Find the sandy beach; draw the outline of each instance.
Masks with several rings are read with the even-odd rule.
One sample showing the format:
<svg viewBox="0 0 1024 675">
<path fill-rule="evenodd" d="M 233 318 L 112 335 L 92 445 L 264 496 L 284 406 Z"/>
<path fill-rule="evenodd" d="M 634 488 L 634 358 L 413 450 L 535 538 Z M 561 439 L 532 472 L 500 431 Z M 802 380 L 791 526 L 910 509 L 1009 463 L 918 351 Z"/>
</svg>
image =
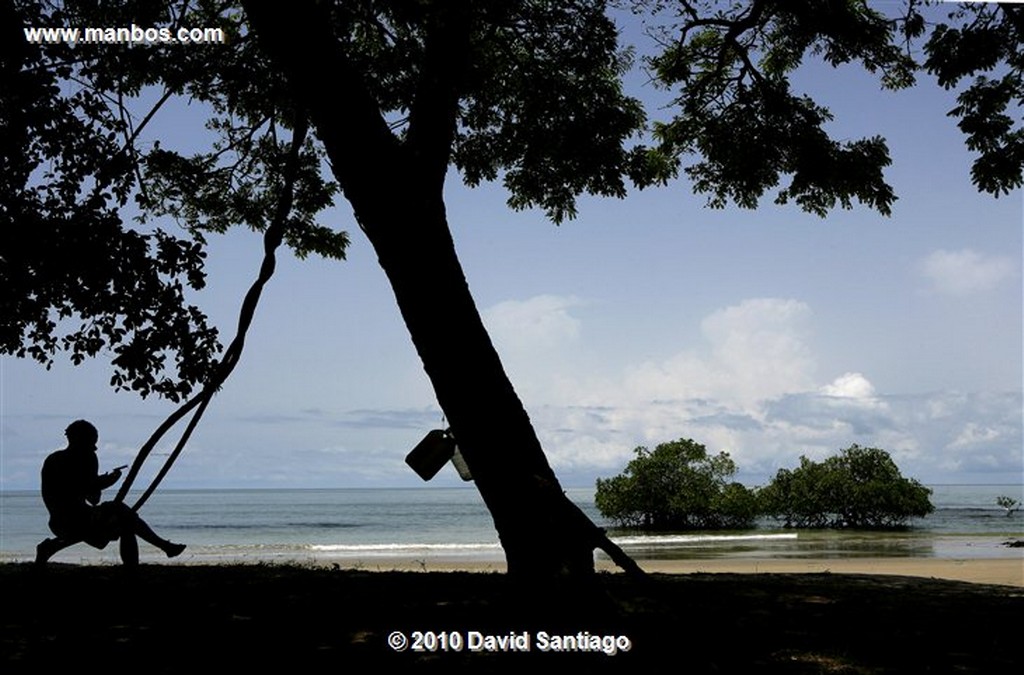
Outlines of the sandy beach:
<svg viewBox="0 0 1024 675">
<path fill-rule="evenodd" d="M 790 573 L 812 574 L 816 573 L 894 575 L 1024 587 L 1024 556 L 1016 558 L 978 559 L 899 558 L 802 559 L 711 560 L 707 561 L 643 561 L 642 566 L 647 572 L 676 574 L 689 573 L 726 573 L 767 574 Z"/>
<path fill-rule="evenodd" d="M 1024 549 L 1020 556 L 1011 558 L 972 558 L 956 559 L 934 558 L 866 558 L 826 559 L 812 558 L 790 559 L 768 558 L 758 559 L 678 560 L 640 560 L 639 565 L 648 573 L 665 574 L 858 574 L 907 576 L 1009 586 L 1024 588 Z M 378 558 L 341 560 L 322 564 L 329 567 L 337 566 L 342 569 L 374 571 L 447 572 L 505 572 L 504 562 L 437 557 L 413 560 L 402 558 Z M 617 568 L 609 561 L 601 560 L 597 563 L 599 571 L 618 572 Z"/>
</svg>

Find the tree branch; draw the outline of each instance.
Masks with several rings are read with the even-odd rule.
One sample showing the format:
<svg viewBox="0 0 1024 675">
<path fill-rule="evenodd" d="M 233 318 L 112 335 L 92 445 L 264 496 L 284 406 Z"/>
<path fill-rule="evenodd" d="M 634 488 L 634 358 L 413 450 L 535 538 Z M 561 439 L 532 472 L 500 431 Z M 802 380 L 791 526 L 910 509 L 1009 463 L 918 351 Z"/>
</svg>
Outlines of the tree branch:
<svg viewBox="0 0 1024 675">
<path fill-rule="evenodd" d="M 436 190 L 442 187 L 455 135 L 459 99 L 468 64 L 472 15 L 465 2 L 445 2 L 435 6 L 427 21 L 424 65 L 420 75 L 416 93 L 410 110 L 407 143 L 413 157 L 429 178 L 428 189 Z"/>
<path fill-rule="evenodd" d="M 366 197 L 380 193 L 381 185 L 393 183 L 396 167 L 400 166 L 401 147 L 380 111 L 380 107 L 342 49 L 332 29 L 332 19 L 319 4 L 308 0 L 293 0 L 287 6 L 255 0 L 243 0 L 243 5 L 261 47 L 283 71 L 301 108 L 307 111 L 319 137 L 327 147 L 345 148 L 346 152 L 331 155 L 333 172 L 354 208 L 357 218 L 364 210 L 375 211 L 375 201 Z M 341 89 L 341 97 L 332 91 Z"/>
</svg>

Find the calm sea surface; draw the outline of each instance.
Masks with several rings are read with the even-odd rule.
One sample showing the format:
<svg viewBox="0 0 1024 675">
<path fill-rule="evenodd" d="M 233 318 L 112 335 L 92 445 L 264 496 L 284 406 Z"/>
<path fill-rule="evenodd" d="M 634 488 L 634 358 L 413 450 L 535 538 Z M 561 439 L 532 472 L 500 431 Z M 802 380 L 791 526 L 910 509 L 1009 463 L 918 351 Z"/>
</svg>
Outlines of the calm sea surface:
<svg viewBox="0 0 1024 675">
<path fill-rule="evenodd" d="M 413 488 L 403 489 L 260 490 L 170 490 L 157 493 L 145 506 L 141 515 L 163 536 L 189 545 L 181 561 L 196 563 L 227 561 L 361 562 L 372 568 L 374 560 L 396 557 L 424 561 L 438 557 L 501 561 L 503 557 L 491 520 L 475 488 Z M 1022 486 L 933 485 L 934 514 L 914 521 L 908 530 L 891 533 L 785 531 L 769 520 L 748 531 L 666 534 L 639 536 L 610 528 L 593 506 L 593 489 L 569 489 L 569 496 L 598 523 L 609 527 L 611 537 L 636 558 L 807 557 L 904 556 L 952 558 L 983 557 L 1023 557 L 1024 549 L 1005 547 L 1003 542 L 1024 538 L 1024 511 L 1008 516 L 995 503 L 1000 494 L 1024 501 Z M 0 562 L 31 560 L 38 542 L 48 536 L 46 512 L 36 491 L 12 491 L 0 493 Z M 99 552 L 81 543 L 60 553 L 54 560 L 66 562 L 116 562 L 116 543 Z M 155 562 L 161 559 L 159 551 L 142 544 L 143 560 Z"/>
</svg>

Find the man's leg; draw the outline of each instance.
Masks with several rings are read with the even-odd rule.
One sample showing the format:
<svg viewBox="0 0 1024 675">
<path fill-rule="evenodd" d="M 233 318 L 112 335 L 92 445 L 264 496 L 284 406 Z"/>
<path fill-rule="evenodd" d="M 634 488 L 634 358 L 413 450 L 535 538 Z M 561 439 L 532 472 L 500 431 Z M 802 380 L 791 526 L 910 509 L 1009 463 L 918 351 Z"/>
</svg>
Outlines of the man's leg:
<svg viewBox="0 0 1024 675">
<path fill-rule="evenodd" d="M 180 555 L 185 549 L 185 545 L 171 542 L 157 535 L 132 509 L 121 503 L 108 503 L 96 508 L 104 508 L 111 509 L 117 521 L 117 526 L 121 536 L 122 554 L 123 561 L 126 541 L 129 537 L 132 541 L 127 544 L 130 554 L 134 546 L 134 559 L 138 560 L 138 550 L 137 537 L 160 549 L 170 558 Z"/>
<path fill-rule="evenodd" d="M 120 536 L 119 546 L 120 556 L 123 564 L 127 567 L 136 567 L 139 562 L 139 556 L 138 543 L 135 534 L 131 532 L 125 531 Z"/>
<path fill-rule="evenodd" d="M 174 543 L 157 535 L 142 518 L 132 511 L 131 516 L 133 520 L 133 532 L 148 543 L 159 548 L 170 558 L 178 556 L 185 550 L 186 546 L 183 544 Z"/>
</svg>

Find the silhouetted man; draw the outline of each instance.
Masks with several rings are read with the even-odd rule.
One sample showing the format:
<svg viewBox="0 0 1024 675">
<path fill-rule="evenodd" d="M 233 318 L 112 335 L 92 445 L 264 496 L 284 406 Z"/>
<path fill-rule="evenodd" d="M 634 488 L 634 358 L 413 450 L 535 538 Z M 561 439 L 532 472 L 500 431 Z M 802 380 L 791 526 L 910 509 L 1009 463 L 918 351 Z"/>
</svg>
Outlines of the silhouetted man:
<svg viewBox="0 0 1024 675">
<path fill-rule="evenodd" d="M 46 539 L 37 546 L 36 564 L 42 564 L 58 551 L 80 541 L 101 549 L 117 537 L 120 541 L 120 556 L 125 565 L 136 566 L 139 560 L 137 537 L 161 549 L 169 557 L 175 557 L 185 549 L 185 545 L 173 543 L 160 537 L 130 508 L 119 502 L 99 503 L 102 490 L 116 483 L 121 478 L 121 467 L 102 475 L 98 473 L 97 444 L 98 432 L 92 424 L 83 419 L 70 424 L 65 431 L 69 446 L 49 455 L 44 462 L 41 475 L 42 497 L 50 515 L 49 526 L 57 538 Z"/>
</svg>

